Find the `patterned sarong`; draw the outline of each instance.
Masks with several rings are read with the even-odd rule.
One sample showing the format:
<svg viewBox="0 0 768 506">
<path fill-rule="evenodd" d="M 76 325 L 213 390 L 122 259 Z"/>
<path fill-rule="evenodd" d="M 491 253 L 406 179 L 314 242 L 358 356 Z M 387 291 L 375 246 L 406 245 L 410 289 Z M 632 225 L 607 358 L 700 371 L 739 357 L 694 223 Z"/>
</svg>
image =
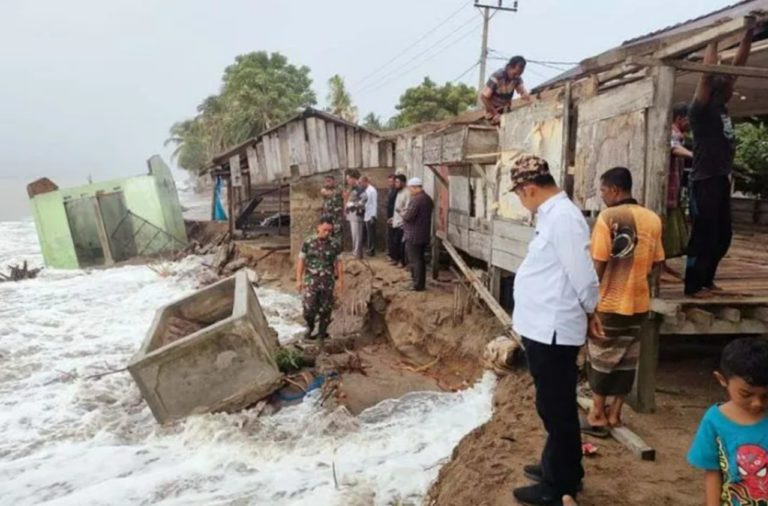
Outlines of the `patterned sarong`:
<svg viewBox="0 0 768 506">
<path fill-rule="evenodd" d="M 648 313 L 642 313 L 629 316 L 610 313 L 600 313 L 599 316 L 603 324 L 606 338 L 602 339 L 589 339 L 587 347 L 588 357 L 588 377 L 591 388 L 596 394 L 606 396 L 622 396 L 627 394 L 631 391 L 634 381 L 640 347 L 640 331 L 644 321 L 648 319 Z"/>
</svg>

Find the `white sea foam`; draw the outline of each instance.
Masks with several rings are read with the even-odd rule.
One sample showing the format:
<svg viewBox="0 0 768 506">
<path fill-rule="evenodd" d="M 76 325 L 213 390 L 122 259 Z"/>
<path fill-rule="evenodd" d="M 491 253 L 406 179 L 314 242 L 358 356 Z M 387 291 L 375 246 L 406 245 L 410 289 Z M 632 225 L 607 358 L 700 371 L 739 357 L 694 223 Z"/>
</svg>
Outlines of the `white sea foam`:
<svg viewBox="0 0 768 506">
<path fill-rule="evenodd" d="M 443 463 L 461 437 L 491 416 L 492 377 L 461 393 L 414 393 L 397 400 L 383 402 L 354 418 L 343 412 L 325 413 L 314 396 L 271 417 L 258 418 L 251 412 L 197 416 L 170 427 L 158 427 L 128 374 L 120 373 L 89 380 L 88 375 L 124 366 L 140 343 L 157 307 L 192 291 L 202 262 L 192 257 L 172 265 L 173 275 L 164 278 L 142 265 L 87 271 L 44 270 L 37 279 L 0 285 L 0 505 L 113 505 L 136 504 L 190 505 L 323 505 L 418 504 Z M 0 266 L 26 259 L 39 266 L 41 261 L 32 222 L 0 223 Z M 263 288 L 258 293 L 268 319 L 284 341 L 301 331 L 297 297 Z"/>
</svg>

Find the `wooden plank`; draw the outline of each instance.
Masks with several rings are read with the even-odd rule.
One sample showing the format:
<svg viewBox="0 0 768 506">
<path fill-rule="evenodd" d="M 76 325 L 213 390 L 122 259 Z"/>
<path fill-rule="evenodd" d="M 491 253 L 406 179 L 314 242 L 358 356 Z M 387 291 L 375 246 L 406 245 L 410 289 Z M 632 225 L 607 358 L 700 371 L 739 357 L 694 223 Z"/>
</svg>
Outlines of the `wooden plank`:
<svg viewBox="0 0 768 506">
<path fill-rule="evenodd" d="M 423 163 L 426 165 L 440 165 L 442 158 L 442 136 L 440 133 L 424 136 L 423 145 Z"/>
<path fill-rule="evenodd" d="M 362 164 L 363 168 L 371 168 L 371 136 L 365 132 L 361 132 L 361 142 Z"/>
<path fill-rule="evenodd" d="M 679 70 L 701 73 L 758 78 L 763 79 L 768 79 L 768 68 L 719 64 L 706 64 L 684 60 L 662 60 L 654 58 L 638 57 L 632 59 L 632 63 L 651 67 L 656 66 L 669 66 Z"/>
<path fill-rule="evenodd" d="M 462 128 L 454 131 L 443 133 L 442 138 L 442 151 L 440 161 L 441 164 L 459 163 L 463 162 L 465 142 L 468 131 L 467 127 L 462 127 Z"/>
<path fill-rule="evenodd" d="M 493 297 L 486 287 L 482 284 L 473 271 L 469 268 L 460 255 L 449 242 L 445 242 L 444 246 L 455 263 L 462 273 L 472 285 L 478 294 L 485 302 L 488 307 L 503 325 L 506 332 L 521 348 L 524 348 L 521 337 L 512 330 L 512 321 L 510 316 Z"/>
<path fill-rule="evenodd" d="M 744 30 L 745 26 L 745 18 L 734 19 L 704 30 L 671 44 L 669 44 L 653 53 L 654 57 L 659 58 L 666 58 L 684 55 L 704 47 L 711 43 L 722 39 Z"/>
<path fill-rule="evenodd" d="M 338 169 L 340 165 L 338 154 L 336 134 L 336 124 L 330 121 L 326 123 L 327 148 L 329 156 L 329 161 L 330 169 Z"/>
<path fill-rule="evenodd" d="M 370 138 L 370 161 L 371 167 L 382 167 L 381 162 L 379 158 L 379 139 L 373 136 L 369 136 Z"/>
<path fill-rule="evenodd" d="M 648 108 L 653 104 L 654 84 L 652 79 L 645 79 L 636 83 L 612 90 L 585 101 L 579 105 L 579 124 L 586 124 L 627 113 Z"/>
<path fill-rule="evenodd" d="M 488 128 L 483 126 L 469 125 L 467 128 L 467 134 L 464 149 L 464 159 L 467 160 L 473 157 L 478 157 L 488 153 L 495 153 L 499 151 L 499 130 L 493 127 Z M 491 157 L 493 162 L 496 162 L 495 157 Z"/>
<path fill-rule="evenodd" d="M 230 171 L 230 175 L 232 182 L 233 187 L 237 188 L 242 186 L 242 175 L 240 161 L 240 153 L 233 155 L 229 158 Z"/>
<path fill-rule="evenodd" d="M 449 223 L 454 223 L 464 229 L 469 229 L 469 218 L 468 213 L 455 210 L 449 210 Z"/>
<path fill-rule="evenodd" d="M 320 165 L 318 168 L 318 172 L 325 172 L 333 168 L 331 164 L 327 131 L 326 122 L 319 119 L 317 121 L 317 147 L 319 155 Z"/>
<path fill-rule="evenodd" d="M 469 234 L 469 239 L 468 252 L 471 256 L 487 261 L 489 260 L 489 256 L 491 241 L 491 235 L 476 231 L 470 229 Z"/>
<path fill-rule="evenodd" d="M 310 169 L 308 149 L 308 144 L 306 138 L 305 125 L 305 121 L 293 121 L 288 124 L 289 148 L 289 166 L 298 166 L 299 175 L 306 176 L 311 174 Z"/>
<path fill-rule="evenodd" d="M 753 306 L 768 305 L 768 295 L 760 295 L 750 296 L 726 295 L 716 296 L 705 300 L 689 297 L 659 297 L 661 302 L 655 302 L 655 297 L 652 301 L 652 309 L 654 304 L 676 305 L 680 306 L 685 305 L 699 305 L 706 304 L 707 306 L 724 305 Z"/>
<path fill-rule="evenodd" d="M 339 169 L 346 169 L 349 167 L 347 159 L 347 150 L 346 127 L 340 125 L 335 126 L 336 134 L 336 146 L 338 162 Z"/>
<path fill-rule="evenodd" d="M 254 146 L 248 146 L 246 149 L 246 155 L 248 167 L 249 172 L 251 176 L 251 181 L 257 182 L 260 176 L 259 171 L 258 159 L 256 149 Z"/>
<path fill-rule="evenodd" d="M 288 178 L 292 176 L 291 171 L 291 165 L 296 165 L 291 163 L 290 159 L 289 134 L 287 125 L 279 129 L 277 133 L 277 140 L 279 145 L 280 175 L 283 178 Z M 298 172 L 298 167 L 296 167 L 296 171 Z"/>
<path fill-rule="evenodd" d="M 638 457 L 646 461 L 655 461 L 656 451 L 626 426 L 609 428 L 611 436 Z M 583 410 L 588 411 L 592 408 L 593 400 L 579 395 L 577 400 L 579 405 Z"/>
<path fill-rule="evenodd" d="M 521 259 L 524 259 L 528 251 L 528 242 L 522 242 L 514 239 L 510 239 L 494 235 L 492 239 L 492 246 L 494 250 L 501 250 L 513 255 Z"/>
<path fill-rule="evenodd" d="M 322 168 L 322 161 L 320 155 L 320 150 L 318 144 L 318 119 L 314 117 L 309 117 L 305 119 L 305 124 L 308 141 L 309 157 L 309 173 L 312 174 L 319 172 Z"/>
<path fill-rule="evenodd" d="M 346 127 L 346 146 L 348 166 L 350 168 L 359 168 L 360 166 L 358 159 L 355 143 L 355 131 L 350 127 Z"/>
<path fill-rule="evenodd" d="M 362 147 L 362 141 L 363 133 L 359 131 L 355 131 L 355 167 L 359 168 L 363 168 Z"/>
<path fill-rule="evenodd" d="M 256 150 L 257 158 L 259 169 L 259 176 L 257 181 L 261 183 L 266 183 L 268 180 L 268 173 L 266 163 L 265 145 L 264 145 L 263 138 L 256 146 Z"/>
<path fill-rule="evenodd" d="M 457 176 L 449 176 L 448 178 L 450 191 L 449 196 L 449 207 L 450 209 L 464 212 L 468 214 L 470 210 L 470 199 L 469 180 L 467 177 Z"/>
<path fill-rule="evenodd" d="M 643 179 L 645 190 L 642 199 L 646 207 L 661 216 L 666 214 L 668 174 L 671 154 L 669 143 L 669 136 L 672 120 L 671 113 L 673 106 L 675 78 L 675 70 L 669 67 L 658 67 L 654 69 L 653 76 L 656 85 L 652 108 L 648 111 L 646 124 L 647 130 L 646 158 L 645 175 Z"/>
<path fill-rule="evenodd" d="M 531 226 L 516 222 L 496 218 L 494 221 L 493 226 L 493 231 L 494 237 L 498 237 L 516 240 L 527 244 L 533 239 L 535 232 L 535 228 Z"/>
<path fill-rule="evenodd" d="M 496 249 L 492 249 L 491 260 L 492 265 L 499 267 L 510 272 L 516 272 L 522 263 L 524 257 L 520 257 L 503 250 Z"/>
</svg>

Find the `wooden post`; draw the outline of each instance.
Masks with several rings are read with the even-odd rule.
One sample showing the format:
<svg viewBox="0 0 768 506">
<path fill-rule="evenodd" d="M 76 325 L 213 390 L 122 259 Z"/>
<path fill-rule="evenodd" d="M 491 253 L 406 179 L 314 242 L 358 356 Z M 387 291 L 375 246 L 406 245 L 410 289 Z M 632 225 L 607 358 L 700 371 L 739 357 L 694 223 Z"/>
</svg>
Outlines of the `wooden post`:
<svg viewBox="0 0 768 506">
<path fill-rule="evenodd" d="M 565 185 L 569 164 L 569 148 L 571 133 L 571 111 L 572 93 L 571 82 L 570 80 L 565 83 L 563 102 L 562 152 L 561 161 L 561 174 L 558 183 L 561 189 L 565 189 Z"/>
<path fill-rule="evenodd" d="M 234 205 L 234 199 L 232 182 L 231 177 L 227 179 L 227 194 L 228 216 L 229 230 L 230 238 L 234 239 L 235 220 Z"/>
<path fill-rule="evenodd" d="M 102 248 L 105 261 L 105 265 L 110 265 L 115 264 L 108 233 L 102 216 L 98 192 L 92 199 L 97 228 L 98 237 Z"/>
<path fill-rule="evenodd" d="M 501 268 L 491 265 L 490 268 L 490 291 L 492 295 L 496 300 L 500 302 L 501 288 Z"/>
<path fill-rule="evenodd" d="M 647 111 L 645 185 L 643 194 L 645 206 L 661 216 L 666 215 L 666 197 L 670 156 L 669 138 L 671 129 L 671 116 L 675 79 L 675 69 L 668 66 L 654 67 L 655 92 L 652 107 Z M 658 365 L 660 318 L 653 315 L 641 329 L 641 346 L 634 389 L 627 401 L 638 412 L 646 413 L 655 411 L 656 370 Z M 651 278 L 651 296 L 655 297 L 659 290 L 660 276 L 656 273 Z"/>
<path fill-rule="evenodd" d="M 280 181 L 278 184 L 278 237 L 282 235 L 282 184 Z"/>
<path fill-rule="evenodd" d="M 632 391 L 626 400 L 637 413 L 651 413 L 655 411 L 655 400 L 656 376 L 658 361 L 661 318 L 652 312 L 651 315 L 641 328 L 640 341 L 640 353 L 634 386 Z"/>
</svg>

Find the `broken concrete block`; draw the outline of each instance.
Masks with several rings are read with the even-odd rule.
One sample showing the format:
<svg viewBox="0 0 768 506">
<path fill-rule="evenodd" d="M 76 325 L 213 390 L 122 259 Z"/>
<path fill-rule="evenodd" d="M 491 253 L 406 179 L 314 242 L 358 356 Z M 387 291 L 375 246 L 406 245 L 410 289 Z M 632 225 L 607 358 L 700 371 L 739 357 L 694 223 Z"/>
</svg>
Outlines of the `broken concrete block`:
<svg viewBox="0 0 768 506">
<path fill-rule="evenodd" d="M 128 368 L 156 419 L 161 423 L 180 419 L 192 414 L 219 411 L 236 411 L 254 403 L 275 391 L 283 381 L 275 359 L 278 348 L 277 334 L 269 327 L 245 270 L 200 290 L 189 296 L 159 308 L 141 348 L 132 359 Z"/>
</svg>

